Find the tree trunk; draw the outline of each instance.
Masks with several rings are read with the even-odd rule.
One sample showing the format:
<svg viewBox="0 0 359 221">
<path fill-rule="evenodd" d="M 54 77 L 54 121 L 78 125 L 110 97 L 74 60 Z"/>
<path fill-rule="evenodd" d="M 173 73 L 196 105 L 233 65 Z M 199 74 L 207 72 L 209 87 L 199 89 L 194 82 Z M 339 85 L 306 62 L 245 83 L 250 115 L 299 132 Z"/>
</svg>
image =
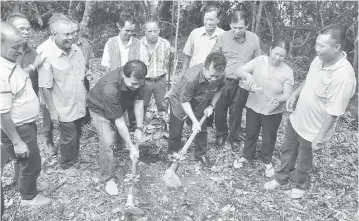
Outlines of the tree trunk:
<svg viewBox="0 0 359 221">
<path fill-rule="evenodd" d="M 357 82 L 359 82 L 358 75 L 358 46 L 359 36 L 357 36 L 354 46 L 354 54 L 353 65 L 355 72 L 357 80 Z"/>
<path fill-rule="evenodd" d="M 82 36 L 87 28 L 89 23 L 90 18 L 93 10 L 93 6 L 95 2 L 87 0 L 86 0 L 85 5 L 85 9 L 84 13 L 80 26 L 80 36 Z"/>
<path fill-rule="evenodd" d="M 265 2 L 264 1 L 260 1 L 259 4 L 257 12 L 256 23 L 255 33 L 259 36 L 260 32 L 260 21 L 262 14 L 262 10 L 264 6 Z"/>
<path fill-rule="evenodd" d="M 251 31 L 253 32 L 255 31 L 256 21 L 257 7 L 257 3 L 255 0 L 252 7 L 252 18 Z"/>
</svg>

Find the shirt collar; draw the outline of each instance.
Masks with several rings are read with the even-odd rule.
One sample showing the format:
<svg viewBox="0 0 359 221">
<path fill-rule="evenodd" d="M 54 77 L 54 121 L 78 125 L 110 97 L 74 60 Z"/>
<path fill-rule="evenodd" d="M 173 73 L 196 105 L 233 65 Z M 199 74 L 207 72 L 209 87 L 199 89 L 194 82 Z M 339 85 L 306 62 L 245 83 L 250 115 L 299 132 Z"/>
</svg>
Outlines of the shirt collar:
<svg viewBox="0 0 359 221">
<path fill-rule="evenodd" d="M 211 37 L 218 36 L 220 33 L 220 28 L 217 26 L 214 32 Z M 204 26 L 202 26 L 200 31 L 201 35 L 208 35 L 206 31 Z"/>
<path fill-rule="evenodd" d="M 23 51 L 24 53 L 30 50 L 31 49 L 29 45 L 27 44 L 29 43 L 25 43 L 23 49 Z"/>
<path fill-rule="evenodd" d="M 53 54 L 55 57 L 59 57 L 63 54 L 67 55 L 67 53 L 63 51 L 63 50 L 59 48 L 55 42 L 56 41 L 51 41 L 50 46 L 52 50 Z M 75 45 L 73 43 L 70 50 L 70 51 L 68 55 L 70 58 L 77 50 L 77 48 L 73 46 Z"/>
<path fill-rule="evenodd" d="M 244 37 L 241 41 L 240 43 L 242 43 L 246 41 L 247 39 L 247 30 L 245 30 Z M 232 33 L 233 40 L 237 41 L 234 36 L 233 30 Z"/>
<path fill-rule="evenodd" d="M 144 37 L 142 37 L 140 41 L 145 45 L 148 46 L 148 43 L 145 35 Z M 164 39 L 159 36 L 158 39 L 157 43 L 156 44 L 156 48 L 157 46 L 158 45 L 164 41 Z"/>
<path fill-rule="evenodd" d="M 9 69 L 13 69 L 16 64 L 15 62 L 12 62 L 2 57 L 1 58 L 1 62 L 5 67 Z"/>
<path fill-rule="evenodd" d="M 345 65 L 345 61 L 347 60 L 347 53 L 344 51 L 342 52 L 344 56 L 334 64 L 332 66 L 328 67 L 324 67 L 321 69 L 325 70 L 329 70 L 334 71 L 341 67 Z M 320 62 L 321 67 L 323 66 L 323 62 L 321 59 Z"/>
<path fill-rule="evenodd" d="M 130 46 L 132 43 L 133 37 L 130 37 L 130 39 L 127 44 L 128 45 L 124 45 L 120 36 L 121 35 L 118 35 L 118 39 L 119 43 L 123 45 L 125 48 Z"/>
</svg>

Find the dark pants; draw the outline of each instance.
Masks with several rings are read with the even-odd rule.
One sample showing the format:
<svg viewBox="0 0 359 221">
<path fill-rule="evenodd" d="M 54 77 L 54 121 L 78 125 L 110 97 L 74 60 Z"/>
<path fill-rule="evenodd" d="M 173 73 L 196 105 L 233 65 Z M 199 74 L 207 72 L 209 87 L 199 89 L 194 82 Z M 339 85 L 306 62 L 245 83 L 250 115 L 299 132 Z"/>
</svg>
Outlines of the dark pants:
<svg viewBox="0 0 359 221">
<path fill-rule="evenodd" d="M 297 161 L 296 169 L 295 174 L 295 179 L 296 187 L 300 189 L 305 189 L 305 183 L 311 172 L 312 171 L 313 157 L 311 142 L 308 141 L 302 138 L 293 128 L 290 121 L 288 120 L 286 132 L 283 143 L 282 147 L 281 156 L 281 165 L 278 171 L 276 173 L 275 178 L 281 185 L 288 183 L 290 174 L 290 170 L 293 169 Z"/>
<path fill-rule="evenodd" d="M 179 120 L 173 113 L 171 109 L 169 127 L 168 149 L 168 150 L 170 154 L 177 152 L 182 148 L 181 146 L 181 142 L 183 126 L 185 121 L 183 121 Z M 195 150 L 195 155 L 196 157 L 200 157 L 204 155 L 206 155 L 207 145 L 207 124 L 206 120 L 205 120 L 201 128 L 202 130 L 196 135 L 195 140 L 196 147 Z"/>
<path fill-rule="evenodd" d="M 134 112 L 134 109 L 128 109 L 127 111 L 129 123 L 129 128 L 128 126 L 129 131 L 134 131 L 137 124 L 136 119 Z"/>
<path fill-rule="evenodd" d="M 158 112 L 166 112 L 167 110 L 167 105 L 165 101 L 164 97 L 166 93 L 166 78 L 163 76 L 161 79 L 157 80 L 152 80 L 146 79 L 144 89 L 144 101 L 145 113 L 146 113 L 148 105 L 149 105 L 152 94 L 153 94 L 156 104 Z"/>
<path fill-rule="evenodd" d="M 229 142 L 238 142 L 240 141 L 239 137 L 241 130 L 242 113 L 246 103 L 248 96 L 248 91 L 238 86 L 238 81 L 232 80 L 226 80 L 225 85 L 223 89 L 220 97 L 216 105 L 215 111 L 215 115 L 216 137 L 227 137 L 229 133 Z M 229 132 L 228 134 L 227 116 L 227 112 L 229 108 Z"/>
<path fill-rule="evenodd" d="M 63 169 L 67 169 L 73 166 L 78 156 L 79 149 L 80 145 L 79 141 L 81 136 L 81 124 L 83 119 L 81 118 L 71 122 L 60 122 L 59 126 L 60 136 L 60 152 L 61 156 L 60 163 L 60 167 Z"/>
<path fill-rule="evenodd" d="M 261 128 L 262 128 L 262 143 L 260 153 L 260 159 L 266 164 L 270 163 L 271 161 L 277 137 L 277 132 L 281 122 L 282 117 L 282 113 L 271 115 L 265 115 L 257 113 L 251 109 L 247 107 L 246 116 L 246 134 L 244 147 L 243 152 L 244 157 L 249 160 L 253 159 L 256 151 L 256 147 Z"/>
<path fill-rule="evenodd" d="M 49 111 L 46 106 L 47 105 L 42 105 L 43 117 L 43 129 L 45 134 L 46 142 L 49 143 L 53 143 L 53 123 L 51 119 Z"/>
<path fill-rule="evenodd" d="M 17 158 L 14 151 L 14 147 L 10 139 L 3 131 L 1 133 L 2 151 L 5 151 L 11 158 L 15 159 L 15 165 L 14 163 L 15 171 L 15 180 L 18 185 L 18 187 L 22 200 L 31 200 L 37 195 L 36 182 L 40 173 L 41 169 L 41 159 L 39 149 L 37 143 L 37 130 L 36 123 L 32 122 L 18 127 L 16 129 L 21 138 L 27 145 L 30 153 L 28 158 Z"/>
</svg>

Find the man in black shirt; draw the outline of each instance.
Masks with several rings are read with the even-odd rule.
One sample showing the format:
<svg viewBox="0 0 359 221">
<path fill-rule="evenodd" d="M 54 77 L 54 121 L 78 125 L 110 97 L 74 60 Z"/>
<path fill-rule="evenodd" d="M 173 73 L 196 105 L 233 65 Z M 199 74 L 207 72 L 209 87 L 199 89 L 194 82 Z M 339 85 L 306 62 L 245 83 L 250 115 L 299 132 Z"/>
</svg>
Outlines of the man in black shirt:
<svg viewBox="0 0 359 221">
<path fill-rule="evenodd" d="M 147 73 L 147 66 L 141 61 L 137 60 L 133 60 L 126 63 L 125 66 L 118 68 L 102 77 L 95 86 L 89 91 L 87 101 L 91 116 L 94 124 L 99 134 L 102 145 L 99 150 L 100 178 L 101 181 L 108 181 L 113 175 L 113 151 L 114 145 L 126 145 L 130 150 L 130 155 L 131 159 L 139 156 L 138 149 L 132 142 L 130 138 L 130 134 L 124 118 L 124 113 L 129 110 L 133 110 L 135 114 L 137 126 L 135 132 L 135 138 L 140 140 L 142 136 L 143 118 L 144 114 L 143 97 L 144 80 Z"/>
</svg>

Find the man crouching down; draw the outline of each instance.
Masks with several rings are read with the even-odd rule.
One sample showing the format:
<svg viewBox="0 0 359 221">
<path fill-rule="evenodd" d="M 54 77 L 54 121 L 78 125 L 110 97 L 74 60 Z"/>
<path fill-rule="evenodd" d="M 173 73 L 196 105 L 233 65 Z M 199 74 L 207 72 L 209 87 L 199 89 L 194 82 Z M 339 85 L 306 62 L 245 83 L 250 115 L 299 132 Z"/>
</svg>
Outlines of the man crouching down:
<svg viewBox="0 0 359 221">
<path fill-rule="evenodd" d="M 225 75 L 224 74 L 224 70 L 226 66 L 226 58 L 220 53 L 215 52 L 208 55 L 204 63 L 196 65 L 187 70 L 183 76 L 178 80 L 176 84 L 168 93 L 166 97 L 170 104 L 169 140 L 168 145 L 169 154 L 173 154 L 181 149 L 181 141 L 183 126 L 186 119 L 188 116 L 193 131 L 199 131 L 195 139 L 196 148 L 195 149 L 195 158 L 201 161 L 205 166 L 209 167 L 214 166 L 206 154 L 207 146 L 207 124 L 206 119 L 202 125 L 200 125 L 199 121 L 205 113 L 208 117 L 212 114 L 224 84 Z"/>
<path fill-rule="evenodd" d="M 126 145 L 130 150 L 130 158 L 139 157 L 138 149 L 131 141 L 130 134 L 124 118 L 124 113 L 130 109 L 134 110 L 137 126 L 135 132 L 136 139 L 140 140 L 142 136 L 143 118 L 144 113 L 143 98 L 144 81 L 147 73 L 147 66 L 141 61 L 137 60 L 133 60 L 126 63 L 125 66 L 118 68 L 102 77 L 94 87 L 89 92 L 87 101 L 93 123 L 97 130 L 102 145 L 99 148 L 100 180 L 103 181 L 109 180 L 113 175 L 114 166 L 113 153 L 113 149 L 115 145 L 123 149 Z M 112 131 L 112 126 L 116 130 Z"/>
</svg>

